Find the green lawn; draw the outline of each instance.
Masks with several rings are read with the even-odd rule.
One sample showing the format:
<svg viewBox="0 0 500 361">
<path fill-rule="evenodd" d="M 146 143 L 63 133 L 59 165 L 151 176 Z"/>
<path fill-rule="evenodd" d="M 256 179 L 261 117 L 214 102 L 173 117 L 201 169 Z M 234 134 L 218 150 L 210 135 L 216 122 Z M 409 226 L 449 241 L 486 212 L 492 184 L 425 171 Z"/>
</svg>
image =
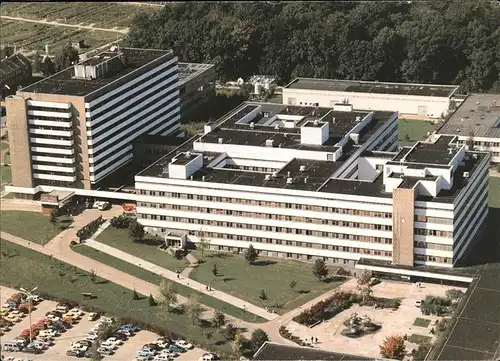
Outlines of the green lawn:
<svg viewBox="0 0 500 361">
<path fill-rule="evenodd" d="M 7 183 L 5 184 L 10 184 L 12 181 L 12 176 L 11 167 L 9 166 L 1 165 L 0 168 L 0 183 L 2 184 Z"/>
<path fill-rule="evenodd" d="M 11 164 L 10 153 L 9 154 L 8 152 L 4 154 L 3 163 L 9 164 L 9 165 Z"/>
<path fill-rule="evenodd" d="M 0 148 L 1 150 L 6 149 L 10 148 L 9 147 L 9 144 L 5 142 L 1 142 L 0 144 Z"/>
<path fill-rule="evenodd" d="M 398 124 L 398 135 L 399 145 L 404 146 L 413 145 L 416 141 L 423 140 L 427 138 L 427 132 L 431 133 L 435 129 L 437 125 L 429 121 L 410 119 L 412 120 L 402 119 L 400 117 Z"/>
<path fill-rule="evenodd" d="M 110 226 L 98 236 L 96 240 L 112 247 L 116 248 L 162 267 L 173 271 L 177 270 L 181 270 L 188 266 L 189 262 L 185 259 L 179 260 L 167 253 L 158 250 L 156 245 L 151 245 L 135 242 L 131 239 L 127 229 L 119 229 Z"/>
<path fill-rule="evenodd" d="M 432 337 L 428 336 L 424 336 L 416 334 L 412 334 L 409 339 L 410 342 L 418 344 L 430 344 L 432 340 Z"/>
<path fill-rule="evenodd" d="M 500 208 L 500 178 L 498 177 L 489 177 L 489 206 L 493 208 Z"/>
<path fill-rule="evenodd" d="M 132 300 L 132 291 L 113 283 L 97 278 L 96 283 L 92 282 L 89 273 L 40 253 L 0 239 L 2 258 L 0 266 L 3 284 L 15 287 L 31 288 L 38 285 L 38 291 L 43 295 L 49 295 L 56 299 L 72 300 L 87 305 L 96 307 L 105 312 L 118 317 L 131 317 L 168 330 L 184 337 L 188 340 L 204 347 L 214 348 L 226 353 L 230 350 L 222 335 L 209 326 L 202 327 L 198 325 L 193 326 L 188 316 L 180 314 L 170 313 L 159 307 L 149 307 L 147 296 L 139 300 Z M 81 300 L 81 293 L 89 292 L 98 297 L 91 300 Z M 207 330 L 213 333 L 211 340 L 207 340 L 204 334 Z"/>
<path fill-rule="evenodd" d="M 431 320 L 427 319 L 420 318 L 416 318 L 413 324 L 415 326 L 427 328 L 431 322 Z"/>
<path fill-rule="evenodd" d="M 72 246 L 73 251 L 88 257 L 129 274 L 133 276 L 154 284 L 159 284 L 162 278 L 162 277 L 137 266 L 84 245 Z M 266 322 L 267 320 L 252 314 L 232 305 L 194 290 L 186 286 L 178 284 L 177 287 L 179 295 L 186 297 L 194 293 L 198 296 L 201 303 L 209 307 L 220 310 L 229 315 L 243 320 L 249 322 Z"/>
<path fill-rule="evenodd" d="M 60 217 L 59 221 L 53 226 L 49 221 L 49 217 L 41 213 L 20 211 L 1 211 L 0 214 L 1 226 L 1 230 L 15 236 L 23 238 L 29 241 L 44 245 L 62 231 L 58 228 L 62 225 L 69 225 L 71 222 L 66 216 Z"/>
<path fill-rule="evenodd" d="M 316 280 L 312 273 L 312 265 L 294 261 L 289 261 L 270 258 L 260 258 L 255 265 L 249 265 L 244 256 L 230 253 L 205 251 L 205 259 L 201 258 L 201 253 L 195 250 L 194 254 L 200 261 L 200 265 L 192 271 L 191 278 L 202 283 L 211 284 L 213 288 L 221 290 L 259 306 L 274 309 L 281 314 L 293 309 L 318 296 L 338 286 L 342 282 L 333 282 L 327 283 Z M 213 277 L 212 268 L 215 263 L 219 272 L 217 277 Z M 259 296 L 262 288 L 267 296 L 267 300 L 262 300 Z M 297 283 L 293 291 L 289 285 L 292 280 Z"/>
</svg>

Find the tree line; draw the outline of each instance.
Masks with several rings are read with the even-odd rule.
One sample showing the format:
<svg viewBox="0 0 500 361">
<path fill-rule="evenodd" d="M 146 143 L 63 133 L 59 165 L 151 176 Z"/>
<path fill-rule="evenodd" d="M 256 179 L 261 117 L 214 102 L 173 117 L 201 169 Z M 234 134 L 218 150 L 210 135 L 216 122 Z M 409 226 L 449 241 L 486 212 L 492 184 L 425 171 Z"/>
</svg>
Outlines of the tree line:
<svg viewBox="0 0 500 361">
<path fill-rule="evenodd" d="M 446 84 L 460 84 L 468 91 L 500 91 L 500 7 L 491 0 L 447 0 L 423 2 L 233 2 L 184 2 L 166 6 L 157 13 L 136 15 L 127 38 L 128 45 L 136 47 L 173 49 L 181 61 L 214 63 L 220 79 L 227 80 L 259 74 L 275 75 L 284 83 L 297 76 L 365 80 Z"/>
</svg>

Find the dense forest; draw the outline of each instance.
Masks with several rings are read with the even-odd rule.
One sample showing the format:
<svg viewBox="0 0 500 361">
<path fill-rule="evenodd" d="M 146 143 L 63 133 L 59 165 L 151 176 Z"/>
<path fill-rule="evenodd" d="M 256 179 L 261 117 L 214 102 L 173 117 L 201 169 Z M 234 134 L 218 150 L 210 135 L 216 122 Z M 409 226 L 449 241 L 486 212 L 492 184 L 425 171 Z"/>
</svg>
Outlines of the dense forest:
<svg viewBox="0 0 500 361">
<path fill-rule="evenodd" d="M 500 6 L 495 1 L 477 0 L 459 0 L 437 1 L 370 2 L 185 2 L 171 5 L 150 16 L 140 14 L 136 18 L 126 41 L 130 46 L 173 49 L 182 61 L 214 63 L 221 79 L 234 79 L 259 74 L 276 75 L 283 83 L 297 76 L 310 77 L 446 84 L 461 84 L 466 91 L 500 91 Z"/>
</svg>

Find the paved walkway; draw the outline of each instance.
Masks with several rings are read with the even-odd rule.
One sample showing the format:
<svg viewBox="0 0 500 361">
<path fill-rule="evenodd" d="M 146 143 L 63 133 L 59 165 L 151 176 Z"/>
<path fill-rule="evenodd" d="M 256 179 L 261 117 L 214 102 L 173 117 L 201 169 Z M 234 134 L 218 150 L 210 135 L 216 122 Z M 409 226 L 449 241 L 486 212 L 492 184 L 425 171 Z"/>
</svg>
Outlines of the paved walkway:
<svg viewBox="0 0 500 361">
<path fill-rule="evenodd" d="M 26 19 L 28 18 L 17 17 L 2 15 L 0 18 L 7 20 L 10 20 L 28 22 L 42 24 L 57 26 L 74 28 L 81 29 L 91 30 L 95 30 L 125 34 L 129 32 L 128 28 L 124 29 L 114 29 L 95 27 L 91 25 L 67 24 L 54 21 L 42 20 Z"/>
<path fill-rule="evenodd" d="M 233 296 L 218 290 L 207 291 L 206 285 L 188 278 L 180 277 L 174 272 L 117 249 L 91 239 L 84 242 L 89 246 L 99 251 L 113 256 L 142 268 L 178 283 L 189 287 L 195 290 L 231 304 L 242 309 L 246 309 L 249 312 L 257 315 L 268 320 L 272 320 L 279 317 L 279 315 L 268 312 L 262 308 Z"/>
<path fill-rule="evenodd" d="M 189 264 L 189 266 L 182 270 L 180 274 L 181 276 L 185 278 L 189 278 L 191 273 L 196 266 L 198 265 L 198 261 L 195 256 L 191 253 L 188 253 L 185 258 L 188 260 Z"/>
</svg>

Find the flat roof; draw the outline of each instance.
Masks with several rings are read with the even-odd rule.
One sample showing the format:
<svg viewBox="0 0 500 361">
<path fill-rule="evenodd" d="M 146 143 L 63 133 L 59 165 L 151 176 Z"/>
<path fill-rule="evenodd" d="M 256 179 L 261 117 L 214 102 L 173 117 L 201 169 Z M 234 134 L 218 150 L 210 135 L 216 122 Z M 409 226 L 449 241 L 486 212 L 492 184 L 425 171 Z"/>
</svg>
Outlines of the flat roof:
<svg viewBox="0 0 500 361">
<path fill-rule="evenodd" d="M 179 86 L 181 86 L 194 78 L 207 71 L 213 68 L 215 64 L 199 63 L 192 63 L 178 62 L 179 82 Z"/>
<path fill-rule="evenodd" d="M 266 341 L 255 354 L 252 359 L 256 361 L 273 360 L 317 360 L 340 361 L 356 361 L 375 360 L 375 358 L 371 358 L 341 353 L 322 350 L 310 347 L 294 346 L 284 345 Z"/>
<path fill-rule="evenodd" d="M 88 79 L 74 78 L 74 67 L 72 66 L 21 89 L 17 92 L 18 94 L 27 93 L 36 93 L 55 94 L 71 96 L 85 96 L 127 75 L 160 57 L 173 52 L 170 50 L 148 49 L 126 48 L 120 47 L 120 51 L 122 51 L 126 58 L 126 67 L 120 71 L 94 79 Z M 90 59 L 77 63 L 84 64 Z M 100 54 L 109 52 L 105 50 Z"/>
<path fill-rule="evenodd" d="M 469 136 L 489 138 L 500 138 L 500 94 L 484 94 L 474 93 L 469 95 L 452 115 L 437 132 L 439 134 L 448 134 L 469 137 Z"/>
<path fill-rule="evenodd" d="M 311 90 L 332 91 L 351 92 L 370 93 L 391 94 L 421 96 L 444 97 L 450 97 L 460 87 L 457 85 L 442 85 L 424 84 L 402 83 L 379 82 L 369 81 L 343 80 L 312 78 L 299 78 L 295 79 L 284 87 L 290 89 L 304 89 Z"/>
<path fill-rule="evenodd" d="M 4 59 L 0 59 L 0 74 L 3 76 L 7 76 L 12 73 L 22 68 L 30 66 L 29 60 L 23 55 L 19 53 L 16 53 L 9 57 Z"/>
</svg>

